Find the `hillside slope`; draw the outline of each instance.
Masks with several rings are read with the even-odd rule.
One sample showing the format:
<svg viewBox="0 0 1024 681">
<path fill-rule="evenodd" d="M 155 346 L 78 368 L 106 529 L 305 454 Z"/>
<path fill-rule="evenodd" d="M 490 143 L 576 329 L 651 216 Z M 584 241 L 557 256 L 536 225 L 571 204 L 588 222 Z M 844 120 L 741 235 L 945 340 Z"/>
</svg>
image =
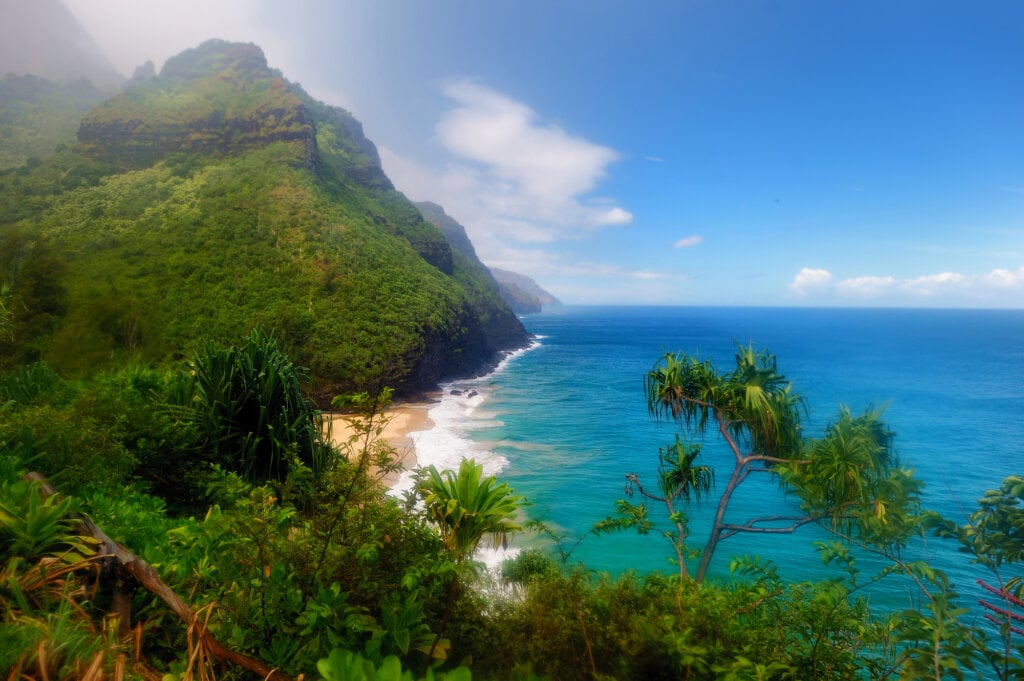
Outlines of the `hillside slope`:
<svg viewBox="0 0 1024 681">
<path fill-rule="evenodd" d="M 17 75 L 9 71 L 0 82 L 0 169 L 20 166 L 32 158 L 41 159 L 53 154 L 58 146 L 74 143 L 81 118 L 88 110 L 111 95 L 113 90 L 99 90 L 87 79 L 65 82 L 57 82 L 31 75 Z"/>
<path fill-rule="evenodd" d="M 311 368 L 321 394 L 391 385 L 407 393 L 430 389 L 441 379 L 478 373 L 499 358 L 501 351 L 524 345 L 528 335 L 492 287 L 476 285 L 482 274 L 455 254 L 443 236 L 393 187 L 381 169 L 376 150 L 350 113 L 316 102 L 269 67 L 257 46 L 213 41 L 168 60 L 159 76 L 133 86 L 85 114 L 76 143 L 39 163 L 0 173 L 0 279 L 12 289 L 16 319 L 13 339 L 0 339 L 0 356 L 9 364 L 43 358 L 64 372 L 87 372 L 105 363 L 130 358 L 154 364 L 173 359 L 209 340 L 233 343 L 257 324 L 272 330 L 295 361 Z"/>
<path fill-rule="evenodd" d="M 19 166 L 32 158 L 41 158 L 51 155 L 57 146 L 74 142 L 81 117 L 88 110 L 116 92 L 125 80 L 114 68 L 72 14 L 57 0 L 35 0 L 31 2 L 0 1 L 0 169 Z"/>
<path fill-rule="evenodd" d="M 499 295 L 515 314 L 533 314 L 541 312 L 544 305 L 562 305 L 557 298 L 543 289 L 527 276 L 513 272 L 496 268 L 489 268 L 480 261 L 471 242 L 463 226 L 446 213 L 440 205 L 430 202 L 417 202 L 416 206 L 427 220 L 437 227 L 456 251 L 462 254 L 467 260 L 480 269 L 486 272 L 486 278 L 490 285 L 496 287 Z"/>
<path fill-rule="evenodd" d="M 489 268 L 503 298 L 517 314 L 531 314 L 540 313 L 545 306 L 559 306 L 563 303 L 552 294 L 541 287 L 530 277 L 514 272 L 497 268 Z"/>
</svg>

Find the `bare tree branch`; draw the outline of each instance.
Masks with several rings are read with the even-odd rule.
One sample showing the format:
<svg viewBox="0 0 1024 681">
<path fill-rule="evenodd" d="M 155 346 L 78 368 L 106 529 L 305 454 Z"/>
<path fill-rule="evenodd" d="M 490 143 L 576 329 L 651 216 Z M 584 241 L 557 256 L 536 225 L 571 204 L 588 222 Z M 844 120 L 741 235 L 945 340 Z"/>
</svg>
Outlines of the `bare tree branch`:
<svg viewBox="0 0 1024 681">
<path fill-rule="evenodd" d="M 725 524 L 718 528 L 721 540 L 740 533 L 773 534 L 791 534 L 798 528 L 810 523 L 816 522 L 819 518 L 812 516 L 793 516 L 777 515 L 754 518 L 741 525 L 733 524 Z M 789 522 L 789 525 L 782 526 L 764 527 L 759 525 L 766 523 L 776 523 L 778 522 Z"/>
<path fill-rule="evenodd" d="M 87 516 L 75 514 L 80 522 L 83 532 L 99 542 L 99 554 L 112 556 L 145 588 L 159 598 L 189 627 L 197 634 L 202 644 L 209 653 L 221 661 L 241 667 L 257 674 L 266 681 L 292 681 L 289 676 L 269 667 L 261 661 L 225 647 L 209 632 L 204 622 L 200 621 L 190 607 L 169 587 L 163 583 L 155 569 L 143 560 L 112 539 L 97 526 Z M 44 476 L 36 471 L 25 474 L 24 479 L 39 482 L 42 493 L 47 497 L 57 495 L 57 491 Z"/>
</svg>

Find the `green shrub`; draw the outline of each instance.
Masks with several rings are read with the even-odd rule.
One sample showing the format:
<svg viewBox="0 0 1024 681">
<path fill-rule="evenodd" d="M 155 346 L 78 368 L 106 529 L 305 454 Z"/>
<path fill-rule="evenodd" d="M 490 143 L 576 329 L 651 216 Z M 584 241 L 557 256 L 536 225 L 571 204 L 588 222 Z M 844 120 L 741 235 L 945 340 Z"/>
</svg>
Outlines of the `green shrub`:
<svg viewBox="0 0 1024 681">
<path fill-rule="evenodd" d="M 282 353 L 274 339 L 260 329 L 255 329 L 240 347 L 223 348 L 211 343 L 190 362 L 193 381 L 188 417 L 195 428 L 201 444 L 211 452 L 213 461 L 255 483 L 271 480 L 283 481 L 287 476 L 293 455 L 317 475 L 324 471 L 329 462 L 331 450 L 323 435 L 322 415 L 304 394 L 303 383 L 307 378 L 304 370 L 296 366 Z"/>
</svg>

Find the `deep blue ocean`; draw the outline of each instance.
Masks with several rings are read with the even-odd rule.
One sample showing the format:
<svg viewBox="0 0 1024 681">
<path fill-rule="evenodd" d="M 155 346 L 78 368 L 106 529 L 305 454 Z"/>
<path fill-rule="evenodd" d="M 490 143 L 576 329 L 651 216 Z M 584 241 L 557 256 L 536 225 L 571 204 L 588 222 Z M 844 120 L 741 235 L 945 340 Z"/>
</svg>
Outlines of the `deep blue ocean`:
<svg viewBox="0 0 1024 681">
<path fill-rule="evenodd" d="M 659 448 L 674 440 L 674 425 L 652 421 L 646 409 L 642 377 L 665 352 L 699 353 L 725 372 L 733 368 L 734 343 L 751 344 L 777 355 L 779 369 L 807 401 L 806 435 L 818 437 L 844 404 L 856 414 L 871 406 L 885 406 L 885 421 L 896 434 L 896 453 L 926 484 L 923 505 L 963 524 L 983 493 L 1011 474 L 1024 474 L 1024 311 L 881 309 L 646 307 L 563 307 L 522 319 L 537 341 L 532 349 L 515 354 L 490 376 L 446 386 L 443 398 L 430 412 L 435 428 L 415 435 L 419 463 L 456 468 L 461 457 L 474 457 L 530 501 L 525 514 L 548 523 L 571 540 L 614 511 L 614 501 L 624 497 L 625 474 L 634 473 L 653 484 Z M 712 578 L 728 579 L 731 556 L 748 554 L 772 560 L 786 579 L 814 579 L 836 574 L 822 564 L 813 543 L 830 538 L 818 528 L 806 527 L 789 536 L 739 535 L 721 543 L 711 567 Z M 656 531 L 644 536 L 629 532 L 585 539 L 572 556 L 596 571 L 674 571 L 670 543 Z M 752 475 L 735 496 L 728 518 L 739 522 L 755 515 L 792 512 L 795 506 L 768 475 Z M 990 576 L 957 550 L 956 544 L 932 538 L 908 548 L 906 558 L 922 558 L 947 571 L 968 597 L 976 578 Z M 722 443 L 709 436 L 703 451 L 704 462 L 716 466 L 721 487 L 731 471 L 731 457 Z M 714 503 L 688 509 L 693 544 L 702 547 Z M 662 508 L 650 507 L 659 528 L 669 528 Z"/>
</svg>

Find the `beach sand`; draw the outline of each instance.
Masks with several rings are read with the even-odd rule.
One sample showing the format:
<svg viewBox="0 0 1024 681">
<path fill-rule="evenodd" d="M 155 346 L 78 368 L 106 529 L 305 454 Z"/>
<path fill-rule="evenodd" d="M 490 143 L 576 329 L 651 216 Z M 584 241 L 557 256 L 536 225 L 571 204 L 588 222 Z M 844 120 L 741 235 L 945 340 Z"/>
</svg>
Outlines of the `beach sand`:
<svg viewBox="0 0 1024 681">
<path fill-rule="evenodd" d="M 419 402 L 415 403 L 405 403 L 390 407 L 385 413 L 389 420 L 380 436 L 397 451 L 406 470 L 410 470 L 416 467 L 417 463 L 414 440 L 410 437 L 410 433 L 428 430 L 434 426 L 427 413 L 436 402 Z M 349 415 L 327 414 L 327 419 L 331 425 L 331 439 L 336 446 L 346 442 L 354 432 Z M 400 471 L 383 476 L 383 482 L 388 486 L 392 486 L 399 480 Z M 370 471 L 371 476 L 376 476 L 376 471 Z"/>
</svg>

